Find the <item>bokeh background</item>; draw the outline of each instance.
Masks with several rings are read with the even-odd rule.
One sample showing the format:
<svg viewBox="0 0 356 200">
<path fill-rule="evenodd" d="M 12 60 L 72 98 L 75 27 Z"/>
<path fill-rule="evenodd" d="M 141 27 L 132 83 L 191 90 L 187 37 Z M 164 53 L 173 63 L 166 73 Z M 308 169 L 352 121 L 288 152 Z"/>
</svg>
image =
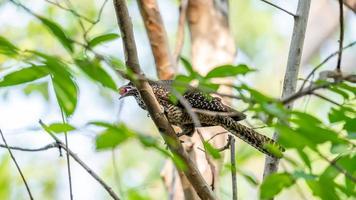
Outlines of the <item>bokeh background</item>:
<svg viewBox="0 0 356 200">
<path fill-rule="evenodd" d="M 119 194 L 127 199 L 167 199 L 167 194 L 159 174 L 167 159 L 154 150 L 143 147 L 138 141 L 130 140 L 111 151 L 96 151 L 95 146 L 95 138 L 100 130 L 87 124 L 92 121 L 123 122 L 136 131 L 159 138 L 159 134 L 146 112 L 139 108 L 132 97 L 119 102 L 119 95 L 93 82 L 84 76 L 76 76 L 80 91 L 77 109 L 68 122 L 78 129 L 69 133 L 69 147 L 107 181 Z M 230 23 L 238 50 L 235 63 L 246 63 L 258 71 L 243 78 L 246 83 L 264 93 L 276 97 L 280 95 L 293 24 L 293 19 L 282 12 L 258 0 L 230 0 Z M 44 79 L 32 83 L 12 87 L 0 88 L 0 127 L 11 146 L 40 147 L 54 141 L 40 127 L 38 123 L 40 118 L 47 124 L 61 121 L 61 115 L 54 93 L 46 89 L 50 86 Z M 57 148 L 34 153 L 13 151 L 37 199 L 68 199 L 69 195 L 66 161 L 65 157 L 60 157 Z M 338 3 L 334 0 L 312 1 L 312 8 L 309 21 L 300 76 L 304 76 L 325 57 L 338 49 Z M 37 19 L 5 0 L 0 0 L 0 34 L 23 49 L 33 49 L 66 57 L 66 52 Z M 0 148 L 0 199 L 25 199 L 27 194 L 19 175 L 6 150 Z M 77 19 L 71 14 L 43 0 L 20 1 L 34 12 L 59 23 L 74 38 L 80 38 L 81 34 Z M 135 1 L 129 1 L 129 7 L 133 22 L 141 66 L 149 78 L 157 79 L 152 55 L 142 20 Z M 75 199 L 110 199 L 102 187 L 75 162 L 71 162 L 72 168 L 73 194 Z M 261 182 L 265 156 L 239 141 L 237 147 L 237 163 L 239 168 Z M 174 46 L 177 26 L 179 1 L 170 0 L 158 0 L 171 45 Z M 90 33 L 90 37 L 106 33 L 119 33 L 112 2 L 110 0 L 105 6 L 100 21 Z M 73 7 L 80 13 L 91 19 L 96 19 L 103 0 L 72 0 Z M 321 118 L 331 105 L 316 99 L 305 98 L 297 102 L 296 108 L 313 112 Z M 356 14 L 345 8 L 345 44 L 356 40 Z M 258 189 L 242 177 L 238 176 L 239 196 L 243 199 L 258 199 Z M 97 48 L 98 52 L 123 60 L 122 42 L 118 39 Z M 356 73 L 356 47 L 344 51 L 343 70 L 349 73 Z M 221 199 L 231 199 L 230 175 L 227 169 L 222 171 L 219 193 Z M 9 72 L 16 70 L 17 63 L 0 55 L 0 77 Z M 277 199 L 301 199 L 295 187 L 284 191 Z M 273 1 L 282 7 L 295 12 L 297 0 Z M 183 56 L 190 58 L 188 31 L 183 50 Z M 128 82 L 112 73 L 118 87 Z M 326 65 L 325 69 L 334 69 L 336 58 Z M 305 194 L 307 199 L 313 199 L 309 191 Z M 309 190 L 303 184 L 299 190 Z M 266 129 L 264 133 L 271 135 L 271 130 Z M 182 67 L 181 73 L 186 73 Z M 239 105 L 239 101 L 232 104 Z"/>
</svg>

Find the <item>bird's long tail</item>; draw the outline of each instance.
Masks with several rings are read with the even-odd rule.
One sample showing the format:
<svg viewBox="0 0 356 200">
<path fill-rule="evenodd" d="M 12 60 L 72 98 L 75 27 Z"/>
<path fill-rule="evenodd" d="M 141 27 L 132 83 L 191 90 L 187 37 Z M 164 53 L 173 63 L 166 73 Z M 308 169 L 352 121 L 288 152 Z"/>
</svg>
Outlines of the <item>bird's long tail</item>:
<svg viewBox="0 0 356 200">
<path fill-rule="evenodd" d="M 279 158 L 283 156 L 282 153 L 285 149 L 273 140 L 265 136 L 260 134 L 251 128 L 245 126 L 239 123 L 230 117 L 219 117 L 219 125 L 221 126 L 232 134 L 238 137 L 258 150 L 270 156 Z"/>
</svg>

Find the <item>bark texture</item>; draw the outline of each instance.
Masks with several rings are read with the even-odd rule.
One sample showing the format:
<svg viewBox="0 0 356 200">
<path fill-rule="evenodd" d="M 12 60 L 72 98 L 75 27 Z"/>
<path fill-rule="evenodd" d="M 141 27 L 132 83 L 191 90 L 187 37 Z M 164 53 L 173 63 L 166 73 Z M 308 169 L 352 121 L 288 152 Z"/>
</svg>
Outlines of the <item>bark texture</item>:
<svg viewBox="0 0 356 200">
<path fill-rule="evenodd" d="M 236 55 L 236 49 L 234 40 L 229 28 L 228 15 L 228 0 L 189 0 L 187 8 L 187 17 L 191 40 L 191 61 L 195 70 L 202 74 L 205 74 L 215 67 L 220 65 L 232 63 Z M 197 148 L 203 148 L 199 134 L 195 133 L 192 138 L 183 138 L 185 149 L 189 149 L 190 153 L 191 159 L 195 160 L 199 170 L 207 182 L 215 191 L 218 187 L 218 176 L 220 169 L 220 164 L 206 157 L 205 153 Z M 191 188 L 192 186 L 180 175 L 176 173 L 172 175 L 172 169 L 166 166 L 162 173 L 165 178 L 166 185 L 175 185 L 175 194 L 169 197 L 173 200 L 179 200 L 183 199 L 183 194 L 185 195 L 185 199 L 194 200 L 199 198 Z M 208 128 L 200 129 L 201 134 L 206 140 L 215 134 L 226 131 L 219 127 Z M 210 142 L 217 147 L 221 147 L 225 145 L 227 138 L 227 133 L 216 137 Z M 232 80 L 225 79 L 223 80 L 218 80 L 218 82 L 230 83 Z M 221 88 L 222 92 L 227 93 L 232 92 L 225 88 Z"/>
<path fill-rule="evenodd" d="M 181 159 L 185 164 L 185 170 L 180 169 L 185 175 L 194 188 L 200 198 L 210 200 L 216 199 L 216 198 L 212 191 L 203 178 L 196 166 L 182 146 L 175 132 L 165 116 L 162 109 L 157 101 L 147 80 L 145 78 L 133 81 L 146 105 L 152 119 L 159 130 L 168 147 L 172 152 L 174 157 L 177 159 Z M 114 5 L 120 30 L 122 37 L 125 55 L 125 62 L 128 68 L 132 70 L 136 76 L 144 76 L 140 68 L 134 36 L 132 24 L 126 4 L 126 0 L 114 0 Z"/>
<path fill-rule="evenodd" d="M 356 0 L 344 0 L 344 4 L 355 13 L 356 13 Z"/>
<path fill-rule="evenodd" d="M 299 0 L 295 19 L 294 24 L 293 32 L 288 58 L 287 66 L 284 79 L 283 85 L 282 98 L 292 95 L 296 91 L 296 87 L 299 70 L 303 48 L 305 35 L 307 24 L 309 12 L 310 8 L 311 0 Z M 266 158 L 264 172 L 263 177 L 265 178 L 272 173 L 276 172 L 278 169 L 279 159 L 267 156 Z M 274 132 L 273 138 L 276 142 L 278 139 L 278 133 Z M 292 109 L 292 103 L 286 105 L 287 108 Z"/>
<path fill-rule="evenodd" d="M 137 0 L 144 23 L 154 57 L 155 62 L 158 76 L 160 80 L 168 80 L 173 78 L 175 73 L 175 63 L 170 50 L 167 36 L 157 2 L 154 0 Z"/>
</svg>

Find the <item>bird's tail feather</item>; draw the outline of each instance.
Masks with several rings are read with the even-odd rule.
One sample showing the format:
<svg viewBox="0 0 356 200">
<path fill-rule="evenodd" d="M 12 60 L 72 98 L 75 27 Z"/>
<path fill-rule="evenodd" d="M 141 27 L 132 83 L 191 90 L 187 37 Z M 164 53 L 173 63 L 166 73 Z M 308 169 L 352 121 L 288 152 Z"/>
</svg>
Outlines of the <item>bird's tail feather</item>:
<svg viewBox="0 0 356 200">
<path fill-rule="evenodd" d="M 272 139 L 271 139 L 266 136 L 260 134 L 253 129 L 245 126 L 236 121 L 230 117 L 221 117 L 219 120 L 221 126 L 232 134 L 238 137 L 258 150 L 270 156 L 279 158 L 283 156 L 282 153 L 285 149 L 277 143 Z"/>
</svg>

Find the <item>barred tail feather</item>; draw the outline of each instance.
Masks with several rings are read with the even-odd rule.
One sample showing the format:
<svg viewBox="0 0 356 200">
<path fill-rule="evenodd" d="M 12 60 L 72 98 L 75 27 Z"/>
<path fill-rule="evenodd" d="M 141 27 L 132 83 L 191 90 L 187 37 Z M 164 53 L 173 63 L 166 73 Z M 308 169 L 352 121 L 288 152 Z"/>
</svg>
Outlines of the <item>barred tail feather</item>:
<svg viewBox="0 0 356 200">
<path fill-rule="evenodd" d="M 221 117 L 219 120 L 221 126 L 232 134 L 241 139 L 261 152 L 270 156 L 279 158 L 283 156 L 282 153 L 285 149 L 277 143 L 272 139 L 271 139 L 266 136 L 260 134 L 251 128 L 245 126 L 239 123 L 230 117 Z"/>
</svg>

